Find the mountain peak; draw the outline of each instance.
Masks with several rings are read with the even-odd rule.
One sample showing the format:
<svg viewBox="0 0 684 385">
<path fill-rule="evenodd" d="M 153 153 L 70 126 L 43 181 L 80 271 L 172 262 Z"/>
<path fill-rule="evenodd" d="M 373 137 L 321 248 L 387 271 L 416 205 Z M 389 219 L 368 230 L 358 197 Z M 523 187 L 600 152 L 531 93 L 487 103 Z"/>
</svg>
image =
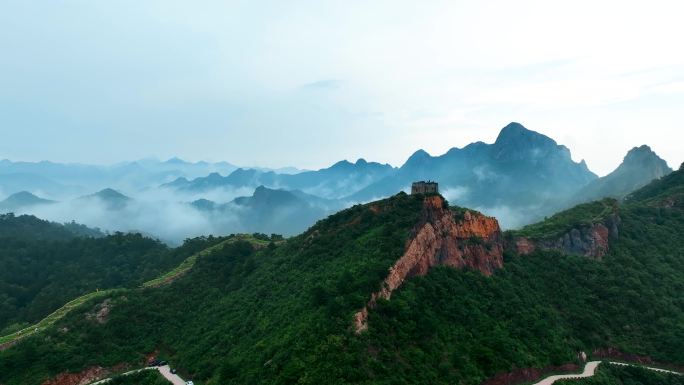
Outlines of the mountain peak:
<svg viewBox="0 0 684 385">
<path fill-rule="evenodd" d="M 402 168 L 410 168 L 421 167 L 425 166 L 427 162 L 431 159 L 431 155 L 423 149 L 419 149 L 412 154 L 402 166 Z"/>
<path fill-rule="evenodd" d="M 178 157 L 173 157 L 164 162 L 164 163 L 171 164 L 183 164 L 188 163 L 182 159 L 181 159 Z"/>
<path fill-rule="evenodd" d="M 26 191 L 20 191 L 9 196 L 7 199 L 13 198 L 18 199 L 40 199 L 35 195 L 30 192 Z"/>
<path fill-rule="evenodd" d="M 634 147 L 629 150 L 625 157 L 623 161 L 630 161 L 635 160 L 652 157 L 659 157 L 652 150 L 648 145 L 640 145 L 642 146 Z"/>
<path fill-rule="evenodd" d="M 642 146 L 632 148 L 625 156 L 620 167 L 645 167 L 653 170 L 658 177 L 663 175 L 672 171 L 665 161 L 661 158 L 647 145 L 640 145 Z"/>
<path fill-rule="evenodd" d="M 330 169 L 348 168 L 354 165 L 352 163 L 345 159 L 337 162 L 330 167 Z"/>
<path fill-rule="evenodd" d="M 23 206 L 35 205 L 40 204 L 54 203 L 54 201 L 49 200 L 41 198 L 27 191 L 21 191 L 8 196 L 4 201 L 0 202 L 0 206 L 16 208 Z"/>
<path fill-rule="evenodd" d="M 550 159 L 549 157 L 557 157 L 564 160 L 570 160 L 571 158 L 569 149 L 564 146 L 558 145 L 556 141 L 549 137 L 540 133 L 528 129 L 516 122 L 512 122 L 501 130 L 495 142 L 491 147 L 493 151 L 492 156 L 496 159 L 502 161 L 523 160 L 536 162 Z"/>
<path fill-rule="evenodd" d="M 535 131 L 529 130 L 521 124 L 516 122 L 511 122 L 501 130 L 494 144 L 501 145 L 510 144 L 517 145 L 522 143 L 520 142 L 529 142 L 529 143 L 542 141 L 551 142 L 555 145 L 555 141 L 548 137 Z"/>
<path fill-rule="evenodd" d="M 104 200 L 126 200 L 131 199 L 118 191 L 111 188 L 106 188 L 92 195 L 98 197 Z"/>
<path fill-rule="evenodd" d="M 422 149 L 418 149 L 420 150 L 415 151 L 408 159 L 406 163 L 422 162 L 430 158 L 431 156 L 429 153 Z"/>
</svg>

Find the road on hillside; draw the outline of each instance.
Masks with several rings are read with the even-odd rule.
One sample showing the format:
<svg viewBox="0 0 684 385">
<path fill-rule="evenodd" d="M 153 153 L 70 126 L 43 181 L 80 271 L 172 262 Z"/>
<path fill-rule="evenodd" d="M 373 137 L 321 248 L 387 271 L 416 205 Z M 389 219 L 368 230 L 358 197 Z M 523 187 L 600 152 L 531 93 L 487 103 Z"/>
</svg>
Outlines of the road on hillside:
<svg viewBox="0 0 684 385">
<path fill-rule="evenodd" d="M 148 367 L 134 370 L 120 374 L 118 375 L 128 375 L 139 372 L 145 370 L 158 370 L 161 375 L 170 382 L 174 385 L 186 385 L 186 381 L 176 374 L 171 373 L 171 368 L 167 365 L 163 366 L 157 367 Z M 95 382 L 88 385 L 103 385 L 110 381 L 113 378 L 107 378 Z"/>
<path fill-rule="evenodd" d="M 557 375 L 550 376 L 534 384 L 535 385 L 550 385 L 559 380 L 568 379 L 574 379 L 590 377 L 594 375 L 597 367 L 602 361 L 591 361 L 586 364 L 584 370 L 581 374 L 577 374 Z"/>
<path fill-rule="evenodd" d="M 163 366 L 158 367 L 159 372 L 168 380 L 174 385 L 186 385 L 186 382 L 180 377 L 176 374 L 171 373 L 170 367 L 167 365 Z"/>
<path fill-rule="evenodd" d="M 583 378 L 590 377 L 594 376 L 597 368 L 601 361 L 591 361 L 586 364 L 584 371 L 580 374 L 554 375 L 548 377 L 532 385 L 550 385 L 559 380 L 568 379 L 578 379 Z M 609 362 L 609 364 L 624 366 L 638 367 L 659 372 L 672 374 L 683 375 L 682 373 L 677 372 L 663 369 L 632 364 L 619 362 L 613 362 Z"/>
</svg>

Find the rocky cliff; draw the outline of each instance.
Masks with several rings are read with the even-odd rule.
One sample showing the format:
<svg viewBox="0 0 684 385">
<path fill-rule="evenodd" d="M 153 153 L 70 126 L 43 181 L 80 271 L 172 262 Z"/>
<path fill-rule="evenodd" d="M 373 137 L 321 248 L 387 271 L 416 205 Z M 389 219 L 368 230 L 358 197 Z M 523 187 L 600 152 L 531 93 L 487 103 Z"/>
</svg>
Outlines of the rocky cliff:
<svg viewBox="0 0 684 385">
<path fill-rule="evenodd" d="M 610 241 L 616 239 L 619 234 L 619 227 L 621 220 L 618 214 L 614 213 L 599 221 L 591 224 L 574 227 L 559 237 L 551 239 L 531 239 L 527 237 L 517 237 L 513 238 L 512 242 L 506 244 L 508 248 L 509 244 L 515 252 L 521 255 L 526 255 L 538 250 L 556 250 L 566 254 L 585 256 L 600 260 L 608 251 L 610 247 Z"/>
<path fill-rule="evenodd" d="M 392 292 L 401 286 L 404 281 L 412 277 L 426 275 L 432 267 L 441 265 L 478 270 L 486 275 L 490 275 L 497 269 L 503 267 L 503 244 L 501 230 L 496 219 L 466 210 L 456 213 L 448 209 L 443 198 L 437 195 L 425 197 L 421 219 L 412 232 L 403 254 L 390 269 L 380 291 L 373 293 L 367 305 L 356 313 L 354 320 L 357 333 L 367 329 L 368 312 L 375 306 L 378 299 L 390 299 Z"/>
</svg>

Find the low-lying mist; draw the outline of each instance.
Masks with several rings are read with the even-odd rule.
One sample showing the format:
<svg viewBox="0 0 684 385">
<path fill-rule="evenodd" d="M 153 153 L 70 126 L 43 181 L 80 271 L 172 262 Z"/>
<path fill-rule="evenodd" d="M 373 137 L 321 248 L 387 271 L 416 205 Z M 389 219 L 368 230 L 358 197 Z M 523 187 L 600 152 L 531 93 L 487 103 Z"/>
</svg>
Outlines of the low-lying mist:
<svg viewBox="0 0 684 385">
<path fill-rule="evenodd" d="M 178 245 L 186 238 L 204 235 L 223 235 L 232 233 L 256 231 L 250 222 L 257 218 L 251 218 L 246 208 L 230 203 L 235 197 L 252 195 L 253 189 L 218 189 L 200 194 L 193 194 L 185 192 L 176 192 L 161 188 L 155 188 L 133 193 L 119 191 L 130 198 L 121 204 L 114 204 L 98 196 L 76 197 L 51 204 L 35 205 L 15 210 L 16 214 L 29 214 L 55 222 L 75 222 L 98 228 L 106 232 L 139 232 L 159 239 L 171 245 Z M 220 205 L 220 210 L 208 211 L 193 206 L 191 202 L 198 199 L 208 199 Z M 295 234 L 282 225 L 280 233 L 290 235 Z"/>
</svg>

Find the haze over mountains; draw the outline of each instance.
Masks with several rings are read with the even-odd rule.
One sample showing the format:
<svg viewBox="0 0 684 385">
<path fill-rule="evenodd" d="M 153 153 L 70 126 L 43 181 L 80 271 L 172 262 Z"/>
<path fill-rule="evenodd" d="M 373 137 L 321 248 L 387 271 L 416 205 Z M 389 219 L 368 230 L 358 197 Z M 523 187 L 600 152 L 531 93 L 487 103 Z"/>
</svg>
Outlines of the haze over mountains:
<svg viewBox="0 0 684 385">
<path fill-rule="evenodd" d="M 137 234 L 118 234 L 95 238 L 76 236 L 63 227 L 28 217 L 0 216 L 0 258 L 0 327 L 0 358 L 0 383 L 11 385 L 62 385 L 85 384 L 148 365 L 155 359 L 168 361 L 182 376 L 204 385 L 253 384 L 413 384 L 516 385 L 533 383 L 553 372 L 578 373 L 585 353 L 588 360 L 617 360 L 679 370 L 684 362 L 684 304 L 681 297 L 684 279 L 684 166 L 628 195 L 624 200 L 606 199 L 575 206 L 520 230 L 502 232 L 497 220 L 470 209 L 449 204 L 439 194 L 396 194 L 391 197 L 342 210 L 289 239 L 261 234 L 195 238 L 175 250 Z M 239 199 L 235 203 L 258 209 L 258 202 L 293 199 L 289 192 L 272 192 L 262 187 L 250 198 Z M 79 305 L 50 321 L 34 323 L 62 304 L 78 295 Z M 34 237 L 48 230 L 54 240 L 47 242 Z M 624 384 L 676 383 L 631 381 Z"/>
<path fill-rule="evenodd" d="M 440 192 L 452 203 L 473 208 L 498 218 L 504 228 L 515 228 L 532 222 L 573 204 L 604 197 L 620 197 L 672 171 L 648 146 L 635 147 L 613 173 L 601 178 L 592 172 L 584 161 L 573 162 L 570 150 L 547 136 L 527 129 L 519 123 L 511 123 L 502 129 L 494 143 L 475 142 L 462 148 L 452 148 L 443 155 L 433 156 L 419 149 L 399 167 L 359 159 L 353 163 L 345 160 L 317 171 L 303 171 L 290 168 L 280 170 L 241 168 L 226 162 L 213 163 L 201 162 L 191 163 L 175 158 L 164 162 L 147 160 L 104 166 L 42 162 L 36 163 L 0 161 L 0 197 L 7 197 L 0 205 L 0 210 L 34 214 L 42 218 L 63 222 L 72 220 L 107 230 L 139 231 L 157 236 L 165 241 L 176 243 L 187 237 L 205 234 L 224 234 L 248 231 L 294 235 L 304 230 L 320 219 L 342 208 L 408 191 L 412 181 L 432 179 L 440 183 Z"/>
</svg>

